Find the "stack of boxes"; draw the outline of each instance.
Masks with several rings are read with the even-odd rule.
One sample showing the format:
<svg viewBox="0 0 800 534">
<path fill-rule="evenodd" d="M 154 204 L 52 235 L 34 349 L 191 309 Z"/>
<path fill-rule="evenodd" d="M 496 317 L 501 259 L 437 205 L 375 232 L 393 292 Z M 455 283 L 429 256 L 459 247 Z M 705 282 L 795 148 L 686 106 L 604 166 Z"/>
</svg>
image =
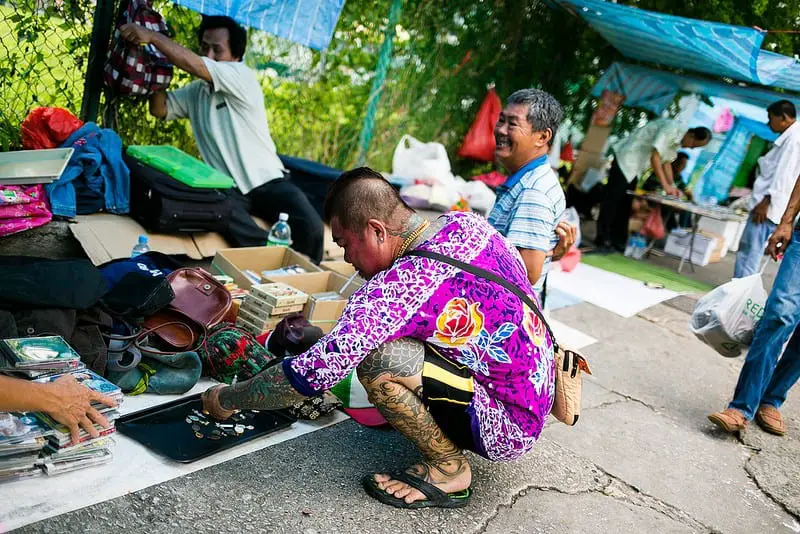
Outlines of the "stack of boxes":
<svg viewBox="0 0 800 534">
<path fill-rule="evenodd" d="M 254 284 L 250 289 L 250 293 L 244 300 L 238 312 L 237 325 L 256 336 L 272 331 L 279 322 L 289 314 L 302 311 L 308 300 L 308 295 L 285 284 L 278 283 Z"/>
</svg>

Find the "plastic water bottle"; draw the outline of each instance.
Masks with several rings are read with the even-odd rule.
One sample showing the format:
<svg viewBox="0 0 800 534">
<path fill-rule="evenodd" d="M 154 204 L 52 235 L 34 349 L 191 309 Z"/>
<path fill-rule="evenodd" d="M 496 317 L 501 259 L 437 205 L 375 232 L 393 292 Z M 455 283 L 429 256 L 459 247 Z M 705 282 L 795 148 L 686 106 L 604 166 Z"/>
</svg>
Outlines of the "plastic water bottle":
<svg viewBox="0 0 800 534">
<path fill-rule="evenodd" d="M 144 235 L 139 235 L 137 244 L 133 248 L 131 254 L 131 258 L 135 257 L 150 251 L 150 248 L 148 242 L 148 237 Z"/>
<path fill-rule="evenodd" d="M 291 234 L 291 230 L 288 221 L 289 217 L 287 213 L 279 213 L 279 219 L 270 229 L 268 235 L 267 246 L 284 246 L 288 247 L 292 245 Z"/>
</svg>

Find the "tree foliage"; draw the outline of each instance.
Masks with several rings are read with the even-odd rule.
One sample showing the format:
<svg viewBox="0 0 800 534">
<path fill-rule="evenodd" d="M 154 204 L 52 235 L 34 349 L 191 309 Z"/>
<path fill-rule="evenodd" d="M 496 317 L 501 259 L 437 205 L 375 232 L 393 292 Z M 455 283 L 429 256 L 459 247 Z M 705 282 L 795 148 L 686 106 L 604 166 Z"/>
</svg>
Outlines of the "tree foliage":
<svg viewBox="0 0 800 534">
<path fill-rule="evenodd" d="M 462 0 L 454 3 L 437 0 L 405 0 L 397 33 L 390 71 L 383 88 L 367 164 L 389 171 L 394 148 L 403 133 L 446 144 L 456 170 L 466 176 L 485 168 L 454 155 L 491 83 L 502 98 L 522 87 L 539 87 L 552 93 L 564 106 L 568 118 L 579 127 L 586 124 L 592 111 L 591 89 L 606 66 L 621 56 L 581 20 L 560 9 L 551 9 L 543 0 Z M 340 168 L 354 165 L 358 152 L 358 139 L 391 0 L 347 0 L 328 51 L 311 51 L 259 32 L 251 32 L 247 63 L 259 68 L 272 134 L 280 152 L 316 160 Z M 626 0 L 618 2 L 676 15 L 768 29 L 791 29 L 800 26 L 800 0 Z M 126 100 L 120 103 L 116 117 L 120 133 L 126 143 L 169 143 L 196 153 L 187 122 L 166 123 L 149 118 L 145 102 Z M 182 44 L 194 48 L 199 15 L 161 0 L 155 2 Z M 789 33 L 769 33 L 764 48 L 790 56 L 800 49 L 800 36 Z M 615 128 L 619 131 L 631 129 L 642 116 L 636 111 L 621 112 Z M 189 81 L 189 77 L 179 72 L 174 82 L 176 87 Z M 7 61 L 0 49 L 0 74 Z"/>
</svg>

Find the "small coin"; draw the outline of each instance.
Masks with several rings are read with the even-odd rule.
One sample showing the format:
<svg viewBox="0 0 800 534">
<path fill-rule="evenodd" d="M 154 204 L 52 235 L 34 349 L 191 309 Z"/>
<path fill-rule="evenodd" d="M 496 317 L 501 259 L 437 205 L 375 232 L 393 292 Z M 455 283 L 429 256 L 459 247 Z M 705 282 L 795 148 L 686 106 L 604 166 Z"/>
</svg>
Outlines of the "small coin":
<svg viewBox="0 0 800 534">
<path fill-rule="evenodd" d="M 212 435 L 209 436 L 209 439 L 212 440 L 216 441 L 221 439 L 221 436 L 212 434 Z"/>
<path fill-rule="evenodd" d="M 199 425 L 195 423 L 194 425 L 193 423 L 191 427 L 193 431 L 198 432 L 202 429 L 201 428 L 200 425 Z"/>
<path fill-rule="evenodd" d="M 255 428 L 254 426 L 250 425 L 249 425 L 245 427 L 248 430 L 254 430 Z"/>
<path fill-rule="evenodd" d="M 246 428 L 242 425 L 237 425 L 233 428 L 237 435 L 238 434 L 243 434 L 245 429 Z"/>
<path fill-rule="evenodd" d="M 203 434 L 199 432 L 195 432 L 195 436 L 199 439 L 201 439 L 205 436 Z"/>
<path fill-rule="evenodd" d="M 221 436 L 223 435 L 223 432 L 217 429 L 215 429 L 212 431 L 212 435 Z"/>
<path fill-rule="evenodd" d="M 186 423 L 192 424 L 190 423 L 194 422 L 188 417 L 185 419 Z"/>
<path fill-rule="evenodd" d="M 188 416 L 189 419 L 195 422 L 199 420 L 199 418 L 198 417 L 194 415 L 192 415 Z"/>
</svg>

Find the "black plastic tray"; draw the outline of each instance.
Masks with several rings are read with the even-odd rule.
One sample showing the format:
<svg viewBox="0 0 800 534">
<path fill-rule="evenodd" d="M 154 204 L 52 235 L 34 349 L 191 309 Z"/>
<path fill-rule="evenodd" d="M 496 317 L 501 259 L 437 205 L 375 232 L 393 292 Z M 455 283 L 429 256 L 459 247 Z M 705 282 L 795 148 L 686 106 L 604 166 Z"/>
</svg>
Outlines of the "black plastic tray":
<svg viewBox="0 0 800 534">
<path fill-rule="evenodd" d="M 191 424 L 186 423 L 187 416 L 194 415 L 193 409 L 202 412 L 202 400 L 198 394 L 123 416 L 116 421 L 117 430 L 167 458 L 183 463 L 189 463 L 216 453 L 242 444 L 257 438 L 288 427 L 297 420 L 282 410 L 251 412 L 253 416 L 243 424 L 255 427 L 252 431 L 245 429 L 243 434 L 232 436 L 224 436 L 215 441 L 207 438 L 197 438 Z M 212 428 L 215 421 L 210 416 L 206 416 L 212 425 L 203 429 Z M 226 424 L 235 424 L 231 419 L 219 423 Z"/>
</svg>

